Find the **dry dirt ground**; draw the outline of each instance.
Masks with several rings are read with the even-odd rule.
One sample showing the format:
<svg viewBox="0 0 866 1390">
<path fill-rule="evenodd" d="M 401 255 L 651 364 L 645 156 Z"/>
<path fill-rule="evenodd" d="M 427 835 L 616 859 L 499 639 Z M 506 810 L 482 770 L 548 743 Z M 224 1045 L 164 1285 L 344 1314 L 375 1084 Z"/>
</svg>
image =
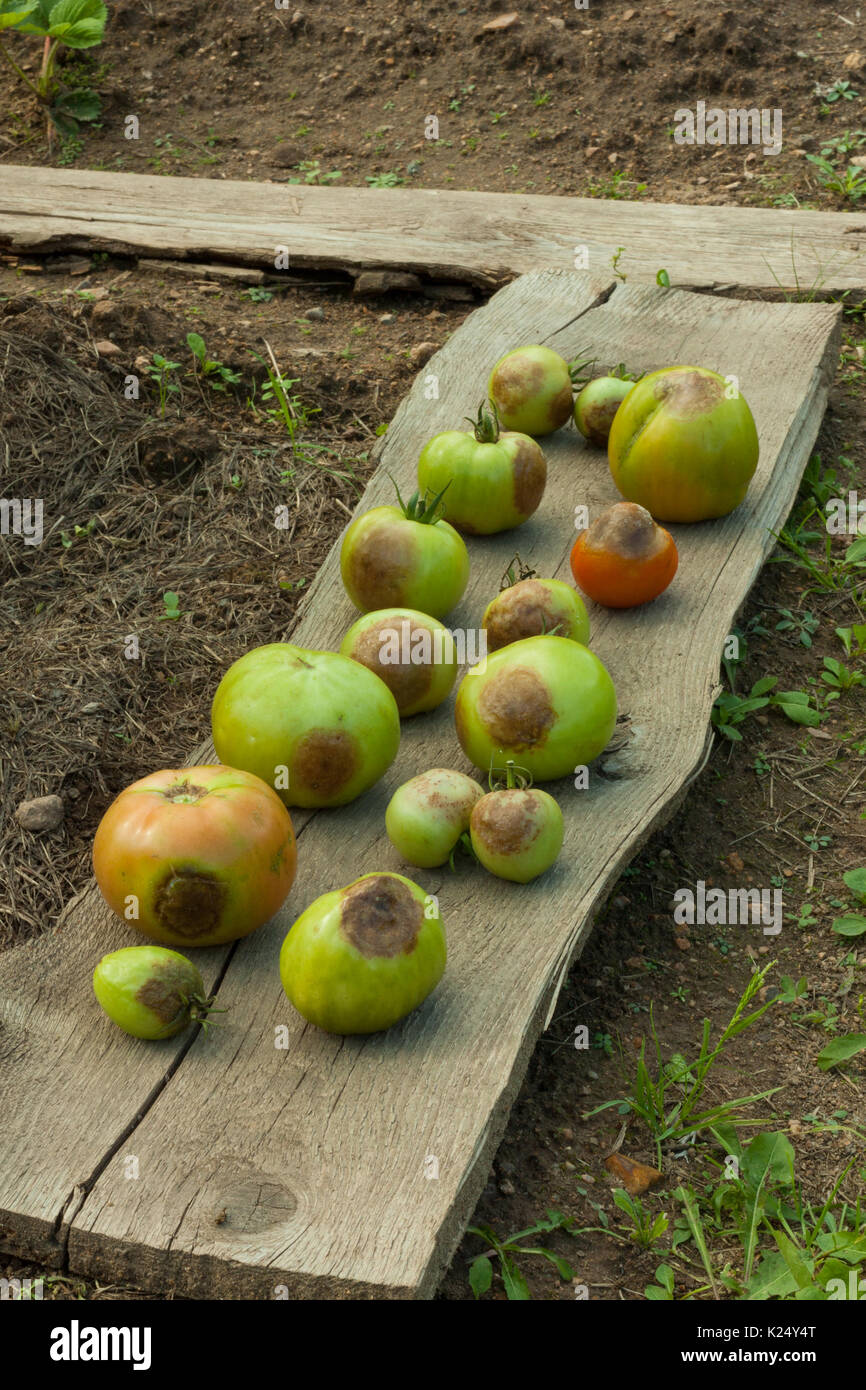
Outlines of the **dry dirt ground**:
<svg viewBox="0 0 866 1390">
<path fill-rule="evenodd" d="M 89 842 L 108 801 L 129 781 L 186 754 L 202 736 L 201 699 L 237 655 L 288 630 L 300 595 L 343 525 L 370 470 L 369 452 L 422 362 L 471 311 L 474 303 L 409 296 L 362 302 L 343 284 L 310 274 L 278 289 L 180 277 L 120 260 L 58 257 L 0 270 L 0 438 L 4 495 L 51 496 L 62 519 L 39 548 L 1 542 L 4 628 L 15 636 L 0 658 L 3 889 L 0 895 L 0 941 L 11 950 L 45 927 L 89 875 Z M 72 63 L 66 77 L 103 93 L 102 125 L 49 151 L 35 106 L 7 72 L 0 80 L 0 163 L 43 164 L 280 181 L 340 176 L 340 181 L 851 209 L 806 154 L 866 142 L 866 36 L 837 3 L 735 4 L 696 17 L 692 3 L 522 6 L 508 29 L 483 30 L 506 6 L 481 0 L 473 4 L 250 5 L 227 19 L 215 6 L 116 2 L 104 46 Z M 840 1192 L 850 1199 L 863 1190 L 864 1061 L 822 1072 L 815 1056 L 833 1038 L 865 1030 L 866 937 L 842 938 L 830 924 L 857 903 L 841 875 L 866 863 L 866 687 L 858 683 L 827 704 L 826 657 L 862 674 L 864 656 L 847 657 L 836 631 L 864 622 L 862 573 L 839 577 L 846 540 L 833 541 L 827 562 L 821 535 L 806 546 L 818 574 L 781 547 L 762 573 L 738 622 L 748 653 L 734 675 L 740 694 L 766 674 L 821 701 L 822 724 L 804 729 L 769 707 L 744 722 L 742 743 L 717 740 L 707 765 L 668 827 L 652 839 L 613 891 L 534 1058 L 473 1222 L 506 1237 L 556 1209 L 590 1233 L 541 1236 L 597 1299 L 641 1299 L 662 1256 L 676 1264 L 677 1295 L 717 1296 L 691 1246 L 668 1258 L 680 1187 L 715 1183 L 707 1143 L 664 1151 L 662 1181 L 642 1200 L 672 1223 L 653 1251 L 626 1238 L 632 1224 L 614 1204 L 604 1159 L 618 1140 L 630 1158 L 657 1161 L 647 1128 L 613 1111 L 586 1113 L 627 1092 L 652 1010 L 664 1057 L 697 1055 L 704 1017 L 718 1036 L 755 966 L 773 962 L 765 989 L 783 994 L 758 1024 L 729 1045 L 708 1089 L 712 1103 L 779 1088 L 749 1114 L 792 1140 L 804 1196 L 820 1206 L 852 1159 Z M 823 498 L 866 489 L 865 306 L 845 300 L 844 348 L 813 465 L 790 527 Z M 673 145 L 673 110 L 700 100 L 783 108 L 786 144 L 777 158 Z M 671 894 L 701 878 L 711 885 L 781 887 L 786 920 L 778 938 L 751 927 L 676 927 Z M 262 398 L 264 341 L 295 386 L 303 445 L 297 452 Z M 53 792 L 64 799 L 64 824 L 43 836 L 22 831 L 13 814 L 21 799 Z M 575 1298 L 574 1285 L 539 1255 L 520 1260 L 533 1299 Z M 215 392 L 194 375 L 185 337 L 194 330 L 238 380 Z M 471 1299 L 467 1268 L 487 1242 L 467 1234 L 442 1285 L 443 1298 Z M 134 674 L 118 676 L 117 633 L 136 631 L 148 656 Z M 278 545 L 260 521 L 291 488 L 294 529 Z M 714 1270 L 741 1273 L 742 1248 L 728 1230 L 713 1237 Z M 136 1297 L 63 1278 L 48 1282 L 49 1297 Z M 117 403 L 128 359 L 138 359 L 145 387 L 138 403 Z M 133 147 L 118 132 L 127 113 L 141 114 L 141 140 Z M 163 410 L 153 374 L 155 353 L 170 362 Z M 805 981 L 805 994 L 792 1001 L 781 977 Z M 439 143 L 423 139 L 428 115 L 440 119 Z M 18 60 L 34 64 L 33 48 L 9 40 Z M 165 593 L 178 594 L 180 617 L 168 618 Z M 93 350 L 105 338 L 120 348 L 116 359 Z M 574 1047 L 577 1026 L 588 1028 L 589 1048 Z M 3 1272 L 38 1272 L 11 1259 Z M 506 1297 L 498 1273 L 488 1297 Z"/>
</svg>

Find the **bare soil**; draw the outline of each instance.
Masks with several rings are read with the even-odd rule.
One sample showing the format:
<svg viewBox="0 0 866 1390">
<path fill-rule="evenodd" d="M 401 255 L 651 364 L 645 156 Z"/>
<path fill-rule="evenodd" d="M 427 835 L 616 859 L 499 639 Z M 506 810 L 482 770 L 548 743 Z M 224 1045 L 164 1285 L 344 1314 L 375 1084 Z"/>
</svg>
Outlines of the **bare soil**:
<svg viewBox="0 0 866 1390">
<path fill-rule="evenodd" d="M 40 547 L 1 538 L 4 625 L 14 638 L 0 655 L 0 775 L 2 783 L 0 942 L 20 950 L 88 880 L 91 837 L 107 804 L 127 781 L 183 759 L 206 734 L 210 691 L 233 658 L 289 629 L 299 597 L 342 528 L 371 469 L 370 450 L 424 360 L 475 305 L 400 294 L 362 302 L 343 284 L 310 274 L 278 289 L 189 278 L 102 256 L 76 262 L 62 256 L 0 270 L 0 455 L 4 494 L 52 497 L 52 528 Z M 524 7 L 508 30 L 482 30 L 505 6 L 365 3 L 281 10 L 263 2 L 229 17 L 212 5 L 114 3 L 106 45 L 76 60 L 67 77 L 97 86 L 105 98 L 102 127 L 49 152 L 33 102 L 2 74 L 0 161 L 279 181 L 339 173 L 346 185 L 389 175 L 405 185 L 843 208 L 803 154 L 865 123 L 861 98 L 818 99 L 814 85 L 866 84 L 863 62 L 846 61 L 863 39 L 827 0 L 732 4 L 706 17 L 688 3 Z M 840 876 L 866 861 L 866 698 L 863 685 L 843 694 L 817 731 L 795 726 L 774 709 L 749 719 L 740 745 L 720 741 L 672 822 L 649 842 L 612 892 L 535 1055 L 473 1222 L 508 1235 L 558 1208 L 582 1226 L 621 1225 L 603 1160 L 617 1141 L 631 1158 L 656 1162 L 648 1133 L 613 1110 L 587 1120 L 587 1111 L 624 1093 L 652 1005 L 664 1055 L 696 1053 L 705 1016 L 718 1035 L 755 965 L 775 961 L 767 986 L 805 976 L 809 994 L 797 1007 L 781 1003 L 726 1052 L 710 1100 L 779 1088 L 754 1116 L 791 1136 L 805 1195 L 820 1203 L 858 1148 L 849 1131 L 821 1132 L 832 1116 L 866 1129 L 862 1060 L 824 1074 L 814 1059 L 829 1037 L 862 1030 L 866 938 L 844 941 L 830 927 L 851 897 Z M 824 657 L 845 657 L 835 630 L 864 620 L 849 592 L 813 589 L 808 574 L 776 552 L 737 622 L 749 639 L 737 690 L 770 673 L 783 689 L 817 689 Z M 864 308 L 848 304 L 843 354 L 817 450 L 840 484 L 866 495 Z M 783 108 L 786 145 L 781 155 L 674 145 L 673 111 L 697 102 Z M 785 924 L 776 938 L 755 927 L 682 929 L 673 922 L 672 893 L 701 879 L 718 887 L 783 885 Z M 594 1299 L 640 1299 L 659 1259 L 610 1234 L 553 1235 L 545 1242 L 569 1260 Z M 266 343 L 296 386 L 307 460 L 300 462 L 262 397 Z M 707 1151 L 697 1144 L 690 1158 L 665 1154 L 663 1180 L 644 1201 L 674 1218 L 678 1183 L 705 1181 Z M 40 835 L 22 830 L 13 814 L 21 799 L 55 793 L 64 799 L 64 824 Z M 185 338 L 193 330 L 240 380 L 219 393 L 194 374 Z M 575 1298 L 575 1289 L 540 1258 L 522 1263 L 534 1299 Z M 471 1299 L 466 1270 L 485 1242 L 467 1235 L 442 1286 L 442 1298 Z M 47 1297 L 138 1297 L 65 1277 L 48 1282 Z M 163 413 L 147 367 L 156 353 L 177 364 Z M 141 399 L 120 403 L 127 363 L 139 359 Z M 785 609 L 812 627 L 810 647 L 778 625 Z M 289 495 L 291 528 L 278 534 L 270 518 Z M 143 659 L 120 661 L 127 634 L 138 634 Z M 139 113 L 140 141 L 123 140 L 123 117 Z M 439 143 L 423 138 L 428 115 L 440 119 Z M 588 1027 L 591 1047 L 574 1047 L 576 1027 Z M 177 593 L 180 617 L 170 618 L 164 594 Z M 817 1009 L 824 1021 L 795 1023 L 794 1015 Z M 2 1273 L 39 1272 L 11 1259 Z M 863 1188 L 854 1169 L 845 1192 Z"/>
</svg>

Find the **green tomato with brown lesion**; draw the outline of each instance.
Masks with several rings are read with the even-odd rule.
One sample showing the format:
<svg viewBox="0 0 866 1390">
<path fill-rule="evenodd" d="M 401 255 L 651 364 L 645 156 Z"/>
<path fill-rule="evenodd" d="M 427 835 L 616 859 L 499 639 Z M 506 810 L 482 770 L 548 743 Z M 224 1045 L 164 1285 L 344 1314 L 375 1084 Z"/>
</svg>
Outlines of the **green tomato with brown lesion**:
<svg viewBox="0 0 866 1390">
<path fill-rule="evenodd" d="M 473 807 L 484 795 L 483 789 L 474 779 L 459 771 L 441 768 L 434 768 L 412 778 L 397 789 L 387 806 L 385 820 L 389 839 L 407 863 L 427 869 L 440 866 L 448 862 L 460 839 L 468 830 Z"/>
<path fill-rule="evenodd" d="M 418 462 L 418 483 L 422 490 L 442 494 L 443 516 L 461 532 L 483 535 L 492 534 L 521 525 L 535 512 L 543 496 L 547 475 L 546 459 L 538 443 L 527 434 L 500 430 L 496 407 L 487 410 L 482 403 L 470 431 L 451 430 L 435 435 L 423 449 Z"/>
<path fill-rule="evenodd" d="M 587 361 L 576 359 L 569 364 L 560 354 L 545 346 L 536 344 L 514 349 L 503 355 L 492 368 L 488 384 L 488 393 L 505 428 L 534 436 L 546 436 L 566 424 L 573 412 L 573 386 L 582 380 Z"/>
<path fill-rule="evenodd" d="M 194 965 L 183 955 L 167 948 L 147 945 L 124 948 L 105 955 L 94 970 L 93 985 L 95 995 L 104 1012 L 124 1031 L 135 1037 L 152 1040 L 170 1037 L 188 1027 L 191 1022 L 205 1019 L 213 1002 L 206 994 L 201 975 Z"/>
<path fill-rule="evenodd" d="M 375 673 L 388 687 L 394 696 L 401 718 L 435 709 L 449 694 L 456 679 L 458 662 L 455 641 L 450 631 L 438 620 L 418 611 L 404 608 L 390 608 L 366 614 L 357 620 L 347 632 L 341 644 L 340 652 Z"/>
<path fill-rule="evenodd" d="M 552 867 L 562 847 L 564 831 L 562 811 L 554 798 L 539 788 L 511 786 L 492 791 L 480 799 L 473 808 L 470 820 L 470 836 L 472 847 L 480 863 L 495 876 L 526 884 Z"/>
<path fill-rule="evenodd" d="M 613 682 L 600 660 L 586 646 L 556 635 L 542 635 L 515 642 L 495 652 L 465 675 L 458 689 L 455 705 L 456 730 L 463 750 L 475 766 L 484 769 L 503 766 L 511 758 L 536 781 L 546 781 L 571 775 L 577 767 L 587 765 L 605 749 L 615 726 L 617 708 Z"/>
<path fill-rule="evenodd" d="M 526 638 L 547 634 L 554 634 L 585 645 L 589 641 L 590 625 L 585 605 L 576 590 L 562 581 L 531 576 L 505 587 L 488 605 L 482 618 L 482 629 L 487 633 L 487 647 L 491 652 Z"/>
<path fill-rule="evenodd" d="M 392 607 L 407 607 L 440 619 L 458 603 L 464 592 L 469 578 L 469 555 L 461 535 L 441 516 L 441 496 L 422 500 L 417 492 L 405 505 L 398 495 L 399 506 L 381 506 L 361 514 L 349 525 L 341 544 L 340 565 L 344 587 L 353 604 L 364 613 Z"/>
<path fill-rule="evenodd" d="M 297 919 L 284 940 L 280 955 L 280 976 L 287 997 L 307 1021 L 328 1032 L 342 1035 L 367 1034 L 387 1029 L 418 1007 L 436 987 L 446 967 L 446 946 L 444 930 L 436 900 L 411 880 L 393 872 L 365 874 L 347 887 L 321 895 Z"/>
<path fill-rule="evenodd" d="M 583 387 L 574 402 L 574 421 L 581 434 L 591 442 L 600 446 L 606 446 L 613 421 L 620 405 L 635 384 L 633 380 L 612 376 L 595 378 Z"/>
</svg>

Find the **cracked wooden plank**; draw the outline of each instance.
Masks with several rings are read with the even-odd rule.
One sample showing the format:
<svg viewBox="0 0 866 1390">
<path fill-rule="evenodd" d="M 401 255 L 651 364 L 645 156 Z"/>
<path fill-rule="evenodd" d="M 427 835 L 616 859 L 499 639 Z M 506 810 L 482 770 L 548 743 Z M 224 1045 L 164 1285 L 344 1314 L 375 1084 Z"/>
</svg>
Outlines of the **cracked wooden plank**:
<svg viewBox="0 0 866 1390">
<path fill-rule="evenodd" d="M 462 280 L 488 290 L 521 273 L 541 268 L 586 268 L 594 274 L 609 273 L 613 254 L 624 247 L 618 268 L 632 281 L 653 281 L 663 266 L 676 286 L 706 289 L 773 289 L 862 294 L 866 285 L 866 214 L 699 205 L 663 205 L 650 202 L 425 189 L 375 189 L 187 178 L 3 165 L 0 183 L 0 244 L 30 254 L 69 249 L 123 251 L 146 257 L 228 261 L 273 270 L 277 247 L 287 247 L 293 268 L 414 270 L 432 278 Z"/>
<path fill-rule="evenodd" d="M 350 807 L 299 817 L 299 877 L 277 919 L 232 949 L 219 990 L 222 1026 L 181 1055 L 173 1044 L 146 1045 L 112 1032 L 86 999 L 92 962 L 124 933 L 109 926 L 89 895 L 63 933 L 0 960 L 0 997 L 19 1022 L 3 1077 L 13 1101 L 0 1176 L 5 1248 L 36 1241 L 45 1214 L 55 1217 L 77 1184 L 86 1190 L 67 1213 L 68 1267 L 76 1273 L 196 1296 L 406 1298 L 432 1296 L 477 1200 L 536 1040 L 551 1014 L 563 977 L 587 938 L 595 909 L 645 838 L 671 813 L 703 755 L 724 639 L 792 503 L 822 415 L 838 347 L 839 309 L 824 305 L 743 303 L 646 286 L 604 284 L 567 270 L 523 276 L 473 314 L 423 370 L 390 427 L 361 508 L 390 498 L 389 472 L 410 487 L 419 450 L 430 434 L 468 415 L 482 395 L 489 363 L 516 341 L 543 341 L 570 357 L 589 344 L 601 363 L 624 361 L 635 371 L 684 360 L 736 375 L 759 425 L 762 458 L 746 502 L 734 514 L 710 525 L 672 527 L 682 557 L 676 581 L 656 603 L 628 613 L 591 609 L 592 645 L 614 677 L 622 716 L 619 752 L 599 759 L 583 792 L 567 781 L 550 786 L 564 808 L 567 840 L 556 868 L 533 885 L 505 885 L 478 870 L 409 872 L 439 898 L 449 944 L 449 968 L 434 995 L 404 1023 L 382 1036 L 337 1040 L 303 1023 L 282 994 L 277 967 L 280 943 L 291 922 L 317 895 L 370 870 L 405 868 L 384 834 L 383 808 L 397 783 L 433 764 L 468 768 L 454 737 L 451 701 L 429 716 L 406 722 L 398 758 L 378 787 Z M 543 573 L 567 578 L 575 504 L 595 512 L 617 499 L 604 459 L 569 430 L 545 440 L 551 474 L 542 506 L 518 534 L 472 540 L 470 589 L 449 622 L 474 628 L 516 548 Z M 293 638 L 305 646 L 336 647 L 354 614 L 341 586 L 336 547 L 312 585 Z M 429 376 L 438 378 L 439 400 L 427 400 Z M 289 1049 L 274 1046 L 280 1027 L 288 1028 Z"/>
</svg>

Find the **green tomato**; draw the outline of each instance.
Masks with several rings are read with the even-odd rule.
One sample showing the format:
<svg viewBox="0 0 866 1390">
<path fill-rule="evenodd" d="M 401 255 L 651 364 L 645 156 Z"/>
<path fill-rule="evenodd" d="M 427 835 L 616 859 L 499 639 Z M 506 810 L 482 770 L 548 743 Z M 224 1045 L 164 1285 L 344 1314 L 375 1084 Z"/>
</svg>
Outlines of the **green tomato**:
<svg viewBox="0 0 866 1390">
<path fill-rule="evenodd" d="M 469 578 L 469 555 L 462 537 L 444 520 L 422 522 L 409 517 L 397 506 L 382 506 L 364 513 L 351 523 L 343 538 L 340 559 L 344 588 L 353 603 L 362 613 L 392 607 L 408 607 L 440 619 L 456 605 L 464 593 Z"/>
<path fill-rule="evenodd" d="M 482 628 L 487 634 L 488 651 L 494 651 L 525 638 L 552 633 L 585 645 L 589 642 L 590 627 L 588 615 L 582 598 L 572 587 L 559 580 L 533 578 L 522 580 L 501 591 L 487 606 L 482 621 Z"/>
<path fill-rule="evenodd" d="M 461 531 L 475 534 L 491 534 L 522 525 L 537 508 L 544 492 L 547 473 L 546 462 L 540 446 L 526 434 L 510 432 L 500 433 L 494 417 L 486 414 L 482 407 L 474 432 L 451 430 L 438 434 L 427 443 L 419 457 L 418 482 L 421 490 L 434 494 L 443 493 L 443 516 Z"/>
<path fill-rule="evenodd" d="M 606 446 L 612 423 L 620 404 L 634 386 L 635 382 L 615 377 L 601 377 L 588 382 L 579 393 L 574 405 L 574 421 L 581 434 L 596 445 Z"/>
<path fill-rule="evenodd" d="M 409 879 L 394 873 L 367 873 L 345 888 L 324 894 L 313 902 L 295 922 L 284 940 L 280 956 L 280 975 L 286 995 L 305 1019 L 326 1031 L 338 1034 L 365 1034 L 387 1029 L 422 1003 L 440 980 L 446 964 L 445 936 L 436 901 Z"/>
<path fill-rule="evenodd" d="M 450 693 L 457 676 L 457 654 L 453 636 L 439 621 L 415 610 L 400 608 L 392 608 L 365 614 L 346 633 L 340 648 L 341 653 L 371 670 L 388 686 L 395 698 L 401 718 L 436 708 Z"/>
<path fill-rule="evenodd" d="M 104 1012 L 124 1031 L 135 1037 L 152 1040 L 165 1038 L 180 1032 L 194 1020 L 206 1016 L 209 1005 L 200 973 L 188 958 L 168 948 L 146 945 L 120 949 L 104 956 L 94 970 L 93 985 L 95 995 Z"/>
<path fill-rule="evenodd" d="M 494 875 L 515 882 L 526 883 L 543 873 L 556 861 L 562 845 L 564 832 L 562 811 L 552 796 L 537 788 L 520 789 L 515 787 L 491 792 L 481 798 L 473 808 L 470 821 L 470 835 L 472 846 L 481 864 Z"/>
<path fill-rule="evenodd" d="M 510 758 L 539 782 L 571 775 L 577 767 L 589 764 L 606 747 L 616 723 L 615 689 L 606 668 L 587 647 L 556 635 L 531 637 L 506 646 L 469 671 L 458 688 L 455 710 L 457 735 L 466 755 L 479 768 L 503 767 Z"/>
<path fill-rule="evenodd" d="M 231 666 L 217 689 L 212 708 L 213 739 L 220 761 L 252 773 L 275 788 L 287 806 L 324 807 L 346 804 L 374 785 L 396 756 L 400 738 L 400 715 L 392 692 L 373 672 L 337 652 L 306 650 L 288 643 L 276 643 L 254 648 Z"/>
<path fill-rule="evenodd" d="M 568 363 L 552 349 L 539 345 L 532 345 L 513 350 L 501 357 L 492 370 L 488 385 L 488 393 L 505 428 L 534 436 L 544 436 L 560 428 L 571 416 L 573 405 L 572 382 Z"/>
<path fill-rule="evenodd" d="M 391 842 L 406 861 L 415 866 L 429 869 L 446 863 L 461 837 L 468 829 L 472 808 L 484 794 L 483 788 L 473 779 L 458 771 L 434 768 L 409 780 L 398 788 L 386 808 L 386 829 Z"/>
</svg>

